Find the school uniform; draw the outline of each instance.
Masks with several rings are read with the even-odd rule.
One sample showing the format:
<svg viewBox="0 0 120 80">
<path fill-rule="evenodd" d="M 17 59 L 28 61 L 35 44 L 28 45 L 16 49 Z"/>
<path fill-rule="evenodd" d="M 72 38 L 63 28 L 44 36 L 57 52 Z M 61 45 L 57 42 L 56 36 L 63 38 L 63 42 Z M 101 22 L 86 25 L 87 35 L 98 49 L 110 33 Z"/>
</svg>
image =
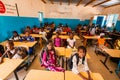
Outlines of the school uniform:
<svg viewBox="0 0 120 80">
<path fill-rule="evenodd" d="M 70 46 L 72 46 L 73 48 L 74 44 L 76 42 L 76 39 L 74 38 L 73 39 L 68 38 L 67 41 L 70 44 L 67 46 L 67 48 L 72 48 Z M 69 45 L 70 45 L 70 46 Z"/>
<path fill-rule="evenodd" d="M 84 64 L 82 64 L 82 58 L 79 58 L 78 66 L 77 64 L 77 60 L 76 56 L 73 56 L 72 62 L 73 62 L 72 72 L 75 74 L 79 74 L 80 72 L 84 72 L 89 71 L 88 64 L 87 63 L 87 59 L 85 57 Z"/>
</svg>

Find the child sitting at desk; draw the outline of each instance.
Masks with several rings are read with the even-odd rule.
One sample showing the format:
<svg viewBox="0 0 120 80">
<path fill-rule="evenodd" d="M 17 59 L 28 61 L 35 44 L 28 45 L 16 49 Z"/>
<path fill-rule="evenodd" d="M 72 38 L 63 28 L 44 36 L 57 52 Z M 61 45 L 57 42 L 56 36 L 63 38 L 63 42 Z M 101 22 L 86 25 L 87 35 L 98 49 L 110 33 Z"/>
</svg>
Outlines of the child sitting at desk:
<svg viewBox="0 0 120 80">
<path fill-rule="evenodd" d="M 73 62 L 72 68 L 72 72 L 78 75 L 84 80 L 92 80 L 91 75 L 90 77 L 89 67 L 88 69 L 87 59 L 85 58 L 86 56 L 86 52 L 87 52 L 85 47 L 83 46 L 79 46 L 78 49 L 78 53 L 75 53 L 72 58 L 72 64 Z M 88 74 L 88 78 L 87 78 L 80 73 L 81 72 L 87 72 Z"/>
<path fill-rule="evenodd" d="M 19 59 L 17 58 L 23 59 L 26 55 L 26 53 L 23 53 L 19 48 L 15 48 L 14 45 L 13 41 L 8 41 L 6 44 L 6 48 L 7 48 L 5 52 L 0 59 L 0 64 L 2 61 L 4 56 L 7 55 L 7 57 L 11 59 L 11 58 L 15 58 Z"/>
<path fill-rule="evenodd" d="M 47 42 L 49 40 L 46 38 L 47 34 L 42 27 L 39 33 L 40 34 L 41 34 L 43 39 Z"/>
<path fill-rule="evenodd" d="M 56 64 L 56 59 L 57 61 L 56 57 L 56 53 L 54 48 L 53 45 L 52 41 L 50 41 L 52 40 L 48 41 L 46 48 L 42 51 L 41 56 L 41 64 L 42 62 L 41 66 L 43 66 L 47 69 L 51 71 L 65 72 L 63 71 L 65 70 L 61 67 L 58 67 Z"/>
<path fill-rule="evenodd" d="M 76 40 L 74 37 L 73 33 L 72 32 L 69 34 L 69 38 L 67 40 L 68 45 L 67 48 L 75 48 L 75 44 Z"/>
<path fill-rule="evenodd" d="M 105 45 L 105 37 L 104 39 L 105 34 L 103 32 L 102 34 L 101 32 L 100 37 L 98 40 L 98 48 L 102 50 L 102 49 L 107 48 Z"/>
<path fill-rule="evenodd" d="M 25 41 L 34 41 L 34 39 L 31 35 L 30 37 L 30 34 L 27 30 L 25 33 L 25 36 L 22 37 L 22 40 Z"/>
<path fill-rule="evenodd" d="M 57 47 L 61 47 L 62 41 L 62 40 L 59 36 L 59 32 L 56 32 L 56 37 L 54 39 L 54 46 Z"/>
<path fill-rule="evenodd" d="M 18 41 L 22 38 L 21 37 L 17 32 L 18 31 L 13 31 L 13 36 L 8 40 Z"/>
</svg>

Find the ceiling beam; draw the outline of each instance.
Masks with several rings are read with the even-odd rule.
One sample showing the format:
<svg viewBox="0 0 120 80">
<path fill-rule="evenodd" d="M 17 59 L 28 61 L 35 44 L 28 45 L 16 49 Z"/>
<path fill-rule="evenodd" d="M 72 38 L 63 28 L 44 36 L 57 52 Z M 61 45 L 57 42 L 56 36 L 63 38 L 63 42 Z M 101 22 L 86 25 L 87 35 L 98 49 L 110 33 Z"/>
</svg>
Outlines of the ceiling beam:
<svg viewBox="0 0 120 80">
<path fill-rule="evenodd" d="M 51 4 L 54 4 L 53 0 L 50 0 Z"/>
<path fill-rule="evenodd" d="M 68 0 L 68 5 L 70 5 L 71 1 L 72 0 Z"/>
<path fill-rule="evenodd" d="M 83 0 L 79 0 L 79 1 L 76 6 L 79 6 L 80 4 Z"/>
<path fill-rule="evenodd" d="M 99 3 L 92 6 L 93 7 L 95 7 L 107 2 L 112 1 L 110 0 L 106 0 L 104 1 L 103 1 Z"/>
<path fill-rule="evenodd" d="M 86 4 L 85 3 L 84 7 L 94 2 L 95 1 L 97 0 L 92 0 L 90 1 Z"/>
<path fill-rule="evenodd" d="M 62 5 L 62 0 L 60 0 L 60 5 Z"/>
<path fill-rule="evenodd" d="M 116 4 L 115 4 L 105 7 L 106 8 L 107 8 L 115 6 L 120 5 L 120 3 Z"/>
<path fill-rule="evenodd" d="M 44 0 L 41 1 L 46 4 L 47 2 Z"/>
</svg>

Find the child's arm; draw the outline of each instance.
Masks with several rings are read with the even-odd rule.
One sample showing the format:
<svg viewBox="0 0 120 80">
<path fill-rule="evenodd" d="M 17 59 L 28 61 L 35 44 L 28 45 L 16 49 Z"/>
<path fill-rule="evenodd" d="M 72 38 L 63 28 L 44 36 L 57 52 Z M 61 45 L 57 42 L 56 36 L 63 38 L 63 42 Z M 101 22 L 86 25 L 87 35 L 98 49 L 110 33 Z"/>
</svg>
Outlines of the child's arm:
<svg viewBox="0 0 120 80">
<path fill-rule="evenodd" d="M 74 43 L 72 48 L 76 47 L 75 46 L 75 44 L 76 40 L 74 38 Z"/>
<path fill-rule="evenodd" d="M 90 73 L 91 72 L 87 71 L 88 76 L 88 80 L 93 80 L 91 77 Z"/>
<path fill-rule="evenodd" d="M 85 70 L 87 72 L 88 76 L 88 80 L 92 80 L 89 70 L 88 63 L 87 65 L 87 61 L 86 57 L 84 62 Z"/>
<path fill-rule="evenodd" d="M 69 43 L 69 39 L 67 39 L 67 42 L 68 46 L 72 48 L 72 47 Z"/>
</svg>

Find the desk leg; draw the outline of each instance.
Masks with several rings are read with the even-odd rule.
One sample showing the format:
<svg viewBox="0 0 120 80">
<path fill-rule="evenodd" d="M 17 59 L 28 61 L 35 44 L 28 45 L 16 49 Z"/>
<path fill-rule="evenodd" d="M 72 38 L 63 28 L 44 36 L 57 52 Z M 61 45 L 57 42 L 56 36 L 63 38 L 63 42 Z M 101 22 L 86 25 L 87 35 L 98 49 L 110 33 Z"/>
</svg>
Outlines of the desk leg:
<svg viewBox="0 0 120 80">
<path fill-rule="evenodd" d="M 107 61 L 109 57 L 109 55 L 106 55 L 106 57 L 104 61 L 104 62 L 101 60 L 100 60 L 103 65 L 107 68 L 107 71 L 108 69 L 110 73 L 113 73 L 108 67 L 106 64 Z"/>
<path fill-rule="evenodd" d="M 18 76 L 16 71 L 14 71 L 14 73 L 16 80 L 19 80 Z"/>
<path fill-rule="evenodd" d="M 67 56 L 66 58 L 66 71 L 67 69 Z"/>
<path fill-rule="evenodd" d="M 86 46 L 87 44 L 87 39 L 85 37 L 84 40 L 83 45 Z"/>
</svg>

